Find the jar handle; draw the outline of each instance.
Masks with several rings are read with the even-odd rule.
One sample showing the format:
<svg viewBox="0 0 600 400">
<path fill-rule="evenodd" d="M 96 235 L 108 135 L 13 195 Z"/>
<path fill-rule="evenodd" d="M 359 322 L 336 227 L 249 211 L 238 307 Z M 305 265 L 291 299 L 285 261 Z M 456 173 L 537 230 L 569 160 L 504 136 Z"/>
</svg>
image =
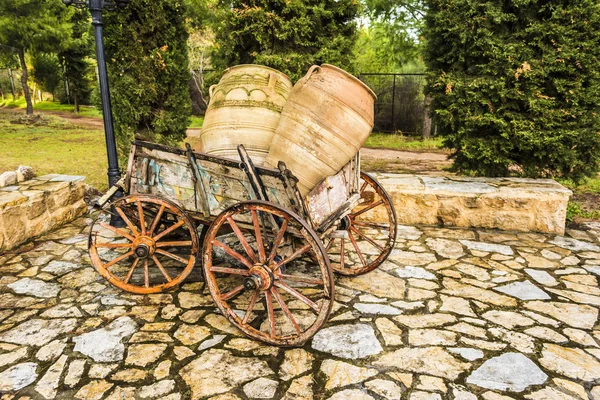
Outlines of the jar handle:
<svg viewBox="0 0 600 400">
<path fill-rule="evenodd" d="M 209 86 L 209 97 L 212 98 L 213 96 L 213 94 L 215 87 L 218 85 L 216 84 Z"/>
<path fill-rule="evenodd" d="M 305 76 L 305 83 L 307 82 L 314 73 L 320 73 L 322 69 L 319 65 L 314 65 L 312 66 L 311 66 Z"/>
</svg>

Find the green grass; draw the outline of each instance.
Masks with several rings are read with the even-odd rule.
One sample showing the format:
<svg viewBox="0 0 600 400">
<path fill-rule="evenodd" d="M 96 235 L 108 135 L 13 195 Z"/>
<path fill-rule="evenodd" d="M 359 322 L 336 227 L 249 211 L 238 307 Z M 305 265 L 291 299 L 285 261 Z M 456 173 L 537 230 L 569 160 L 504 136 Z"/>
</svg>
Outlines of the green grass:
<svg viewBox="0 0 600 400">
<path fill-rule="evenodd" d="M 46 115 L 38 122 L 30 125 L 16 122 L 21 121 L 22 114 L 7 110 L 0 110 L 0 171 L 14 170 L 20 165 L 27 165 L 33 167 L 37 175 L 52 173 L 79 175 L 85 175 L 87 183 L 101 190 L 107 189 L 107 180 L 106 173 L 107 167 L 106 150 L 104 140 L 104 134 L 102 130 L 83 128 L 53 116 Z"/>
<path fill-rule="evenodd" d="M 34 110 L 38 111 L 57 112 L 69 112 L 74 113 L 74 105 L 62 104 L 58 102 L 46 101 L 42 102 L 39 102 L 34 105 Z M 102 118 L 102 112 L 94 106 L 86 106 L 82 105 L 80 108 L 79 116 L 86 117 L 91 117 Z M 21 97 L 15 100 L 5 100 L 4 102 L 0 102 L 0 108 L 4 107 L 7 108 L 17 108 L 26 109 L 26 104 L 25 99 Z M 199 129 L 203 126 L 204 117 L 192 116 L 190 124 L 188 127 L 194 129 Z M 115 111 L 113 108 L 113 114 Z"/>
<path fill-rule="evenodd" d="M 69 112 L 74 113 L 74 106 L 57 102 L 47 101 L 39 102 L 34 105 L 34 110 L 38 111 L 59 112 Z M 102 112 L 93 106 L 89 106 L 81 105 L 79 115 L 83 117 L 93 117 L 102 118 Z M 26 103 L 24 98 L 18 98 L 17 100 L 13 100 L 2 102 L 0 102 L 0 107 L 13 108 L 19 108 L 26 109 Z"/>
<path fill-rule="evenodd" d="M 378 133 L 372 133 L 365 142 L 364 147 L 399 150 L 417 150 L 442 151 L 442 138 L 437 138 L 422 140 L 418 140 L 398 134 Z"/>
<path fill-rule="evenodd" d="M 559 179 L 558 181 L 565 186 L 573 191 L 573 196 L 568 204 L 567 211 L 567 218 L 569 221 L 584 220 L 600 220 L 600 175 L 595 178 L 587 178 L 579 182 L 575 182 L 569 179 Z"/>
</svg>

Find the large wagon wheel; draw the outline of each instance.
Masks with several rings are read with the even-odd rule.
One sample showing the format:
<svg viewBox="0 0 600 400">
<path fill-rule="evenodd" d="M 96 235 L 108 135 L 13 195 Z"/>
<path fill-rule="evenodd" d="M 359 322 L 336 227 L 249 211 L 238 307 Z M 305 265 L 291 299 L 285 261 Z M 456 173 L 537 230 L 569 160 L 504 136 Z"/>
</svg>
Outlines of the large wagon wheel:
<svg viewBox="0 0 600 400">
<path fill-rule="evenodd" d="M 396 238 L 397 226 L 395 210 L 389 196 L 382 186 L 372 177 L 368 173 L 360 172 L 361 183 L 360 194 L 362 201 L 350 214 L 341 220 L 337 237 L 330 238 L 326 247 L 330 257 L 332 268 L 334 272 L 345 275 L 358 275 L 371 271 L 376 268 L 388 257 L 394 246 Z"/>
<path fill-rule="evenodd" d="M 248 201 L 234 205 L 221 213 L 208 228 L 203 250 L 203 266 L 208 288 L 218 307 L 228 320 L 248 336 L 274 345 L 285 346 L 300 346 L 313 336 L 327 320 L 333 306 L 334 292 L 333 277 L 326 251 L 315 232 L 296 214 L 277 205 L 262 201 Z M 217 237 L 223 230 L 233 231 L 228 235 Z"/>
<path fill-rule="evenodd" d="M 169 201 L 150 195 L 131 195 L 119 199 L 106 206 L 92 225 L 88 246 L 92 264 L 101 275 L 114 285 L 126 291 L 142 294 L 161 292 L 178 284 L 186 278 L 194 267 L 199 246 L 197 233 L 193 224 L 181 208 Z M 121 228 L 114 227 L 109 224 L 110 216 L 114 213 L 118 214 L 125 222 L 125 226 Z"/>
</svg>

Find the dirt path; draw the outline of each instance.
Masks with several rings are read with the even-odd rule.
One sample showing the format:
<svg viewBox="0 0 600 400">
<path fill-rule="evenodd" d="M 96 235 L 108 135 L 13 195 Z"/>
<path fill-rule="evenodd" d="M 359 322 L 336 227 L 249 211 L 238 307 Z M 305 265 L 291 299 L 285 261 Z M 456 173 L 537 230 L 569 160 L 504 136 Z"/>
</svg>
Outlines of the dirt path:
<svg viewBox="0 0 600 400">
<path fill-rule="evenodd" d="M 437 152 L 419 152 L 384 149 L 363 148 L 361 151 L 361 169 L 368 171 L 406 173 L 412 173 L 426 175 L 442 175 L 446 176 L 454 174 L 445 170 L 452 165 L 452 161 L 448 160 L 448 154 Z"/>
</svg>

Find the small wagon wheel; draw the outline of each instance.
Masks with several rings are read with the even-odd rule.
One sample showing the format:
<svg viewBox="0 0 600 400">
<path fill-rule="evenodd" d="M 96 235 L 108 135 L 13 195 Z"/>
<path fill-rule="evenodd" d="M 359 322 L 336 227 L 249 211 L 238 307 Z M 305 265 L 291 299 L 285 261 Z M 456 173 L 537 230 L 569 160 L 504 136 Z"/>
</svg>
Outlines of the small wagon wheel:
<svg viewBox="0 0 600 400">
<path fill-rule="evenodd" d="M 142 294 L 162 292 L 178 284 L 186 278 L 194 267 L 199 246 L 198 237 L 194 225 L 181 208 L 169 201 L 150 195 L 131 195 L 119 199 L 106 206 L 92 225 L 88 245 L 92 264 L 101 275 L 114 285 L 126 291 Z M 117 213 L 125 223 L 124 227 L 114 227 L 109 224 L 110 216 Z"/>
<path fill-rule="evenodd" d="M 249 201 L 239 203 L 223 211 L 208 228 L 203 250 L 203 266 L 208 288 L 218 307 L 228 320 L 248 336 L 277 346 L 300 346 L 313 336 L 327 320 L 333 306 L 334 292 L 333 276 L 327 255 L 322 243 L 314 231 L 296 214 L 277 205 L 262 201 Z M 216 237 L 223 230 L 233 231 L 228 235 Z"/>
<path fill-rule="evenodd" d="M 376 268 L 388 257 L 394 246 L 396 238 L 397 226 L 395 210 L 389 196 L 382 186 L 372 177 L 368 173 L 360 172 L 361 182 L 360 193 L 362 201 L 348 216 L 344 217 L 340 223 L 338 235 L 329 239 L 326 246 L 334 272 L 345 275 L 358 275 L 371 271 Z"/>
</svg>

